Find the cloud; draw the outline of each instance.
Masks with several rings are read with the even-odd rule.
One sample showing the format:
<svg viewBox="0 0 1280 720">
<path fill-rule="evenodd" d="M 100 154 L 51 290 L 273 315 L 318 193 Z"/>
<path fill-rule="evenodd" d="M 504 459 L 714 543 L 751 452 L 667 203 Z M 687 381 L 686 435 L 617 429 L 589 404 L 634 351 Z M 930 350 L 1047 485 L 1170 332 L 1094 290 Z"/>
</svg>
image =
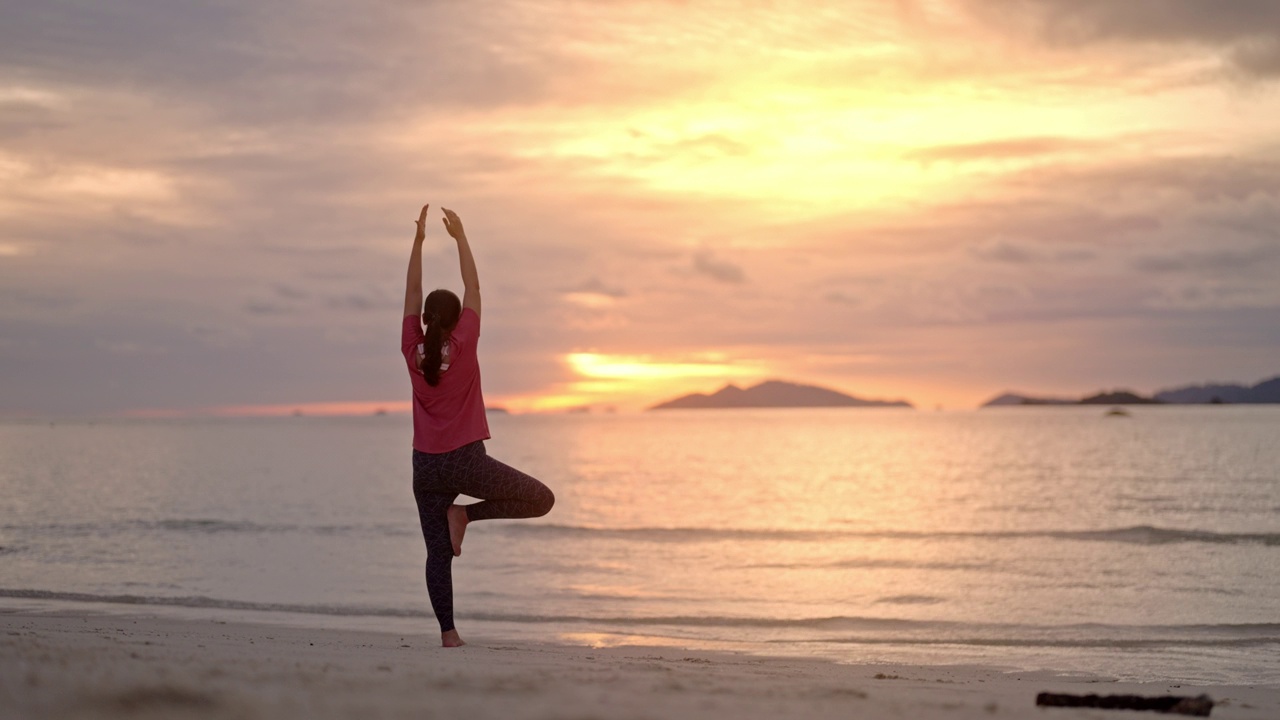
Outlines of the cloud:
<svg viewBox="0 0 1280 720">
<path fill-rule="evenodd" d="M 595 275 L 575 285 L 565 288 L 562 292 L 569 294 L 585 294 L 598 295 L 616 299 L 623 298 L 628 295 L 627 291 L 621 287 L 606 284 Z"/>
<path fill-rule="evenodd" d="M 1206 273 L 1235 275 L 1244 272 L 1263 268 L 1280 258 L 1280 243 L 1243 249 L 1194 250 L 1160 254 L 1141 254 L 1133 260 L 1132 267 L 1139 271 L 1153 273 Z"/>
<path fill-rule="evenodd" d="M 1229 2 L 1206 2 L 1202 0 L 1054 0 L 959 0 L 959 4 L 990 23 L 1007 27 L 1021 23 L 1052 44 L 1070 46 L 1115 42 L 1159 44 L 1196 44 L 1212 48 L 1223 55 L 1227 62 L 1246 75 L 1262 79 L 1280 78 L 1280 4 L 1270 0 L 1233 0 Z"/>
<path fill-rule="evenodd" d="M 376 290 L 338 294 L 325 298 L 325 305 L 329 310 L 348 311 L 367 313 L 373 311 L 384 311 L 388 315 L 398 305 L 386 293 Z"/>
<path fill-rule="evenodd" d="M 688 159 L 698 159 L 703 160 L 729 156 L 741 157 L 750 155 L 752 146 L 725 133 L 707 133 L 684 137 L 666 138 L 638 130 L 633 129 L 628 133 L 639 149 L 632 152 L 637 158 L 656 160 L 677 156 Z"/>
<path fill-rule="evenodd" d="M 448 2 L 413 8 L 378 1 L 356 12 L 340 2 L 282 2 L 265 5 L 248 2 L 189 5 L 143 0 L 106 4 L 53 0 L 36 6 L 19 4 L 10 10 L 0 32 L 0 63 L 21 67 L 32 76 L 108 87 L 116 85 L 163 89 L 170 98 L 197 104 L 205 112 L 224 120 L 255 123 L 307 120 L 329 124 L 389 108 L 376 98 L 393 94 L 402 101 L 473 104 L 509 102 L 536 94 L 545 75 L 534 59 L 512 63 L 486 43 L 511 27 L 488 22 L 488 13 L 453 13 Z M 422 62 L 435 55 L 437 63 Z"/>
<path fill-rule="evenodd" d="M 1178 323 L 1178 314 L 1280 307 L 1280 288 L 1270 279 L 1280 275 L 1280 195 L 1280 170 L 1271 154 L 1261 150 L 1250 157 L 1206 156 L 1126 158 L 1121 161 L 1036 167 L 989 180 L 984 193 L 975 192 L 962 202 L 914 206 L 907 210 L 824 219 L 792 233 L 800 255 L 821 251 L 823 265 L 832 271 L 832 290 L 843 290 L 840 269 L 885 278 L 878 287 L 857 291 L 858 305 L 841 307 L 841 324 L 856 327 L 967 327 L 980 334 L 987 325 L 1038 323 L 1041 327 L 1082 322 L 1116 323 L 1127 317 Z M 787 266 L 774 258 L 759 259 L 777 272 Z M 820 342 L 817 324 L 805 333 L 808 342 Z M 802 293 L 804 275 L 797 273 L 790 287 Z M 821 238 L 810 246 L 801 239 Z"/>
<path fill-rule="evenodd" d="M 1195 206 L 1204 206 L 1228 201 L 1247 202 L 1255 198 L 1280 198 L 1280 156 L 1275 149 L 1253 148 L 1246 153 L 1224 155 L 1200 153 L 1182 156 L 1129 158 L 1088 166 L 1040 167 L 1025 171 L 1010 178 L 1024 185 L 1037 187 L 1071 197 L 1095 197 L 1107 201 L 1107 207 L 1120 207 L 1120 198 L 1145 196 L 1155 198 L 1175 193 L 1182 202 Z M 1161 217 L 1151 215 L 1129 215 L 1125 223 L 1135 230 L 1159 228 Z"/>
<path fill-rule="evenodd" d="M 280 303 L 275 303 L 267 301 L 256 300 L 252 300 L 245 303 L 244 308 L 246 312 L 255 315 L 274 315 L 287 314 L 297 311 L 294 307 Z"/>
<path fill-rule="evenodd" d="M 696 273 L 701 274 L 723 283 L 738 284 L 745 282 L 745 274 L 741 267 L 728 261 L 718 259 L 709 251 L 696 252 L 693 258 L 693 269 Z"/>
<path fill-rule="evenodd" d="M 1272 38 L 1243 43 L 1233 48 L 1230 57 L 1236 67 L 1242 70 L 1247 74 L 1271 78 L 1280 77 L 1280 40 Z"/>
<path fill-rule="evenodd" d="M 1036 254 L 1024 247 L 1006 240 L 997 240 L 986 244 L 970 248 L 970 254 L 974 257 L 982 260 L 1016 264 L 1026 264 L 1036 259 Z"/>
<path fill-rule="evenodd" d="M 50 313 L 63 313 L 84 302 L 84 298 L 77 292 L 52 290 L 47 288 L 33 287 L 19 287 L 15 286 L 0 287 L 0 299 L 5 310 L 14 313 L 30 312 L 34 310 Z M 7 314 L 0 312 L 0 316 Z"/>
<path fill-rule="evenodd" d="M 61 124 L 56 110 L 38 106 L 0 103 L 0 139 L 13 142 L 38 133 L 46 133 L 57 130 Z"/>
<path fill-rule="evenodd" d="M 966 162 L 1022 160 L 1095 150 L 1106 143 L 1100 141 L 1061 137 L 1029 137 L 980 142 L 943 145 L 920 148 L 905 153 L 903 157 L 924 162 Z"/>
<path fill-rule="evenodd" d="M 840 291 L 831 291 L 823 294 L 823 299 L 829 302 L 852 307 L 856 307 L 861 305 L 861 301 L 857 298 Z"/>
<path fill-rule="evenodd" d="M 283 283 L 274 283 L 273 288 L 279 297 L 291 300 L 305 300 L 312 295 L 308 292 Z"/>
<path fill-rule="evenodd" d="M 327 283 L 325 290 L 312 293 L 279 283 L 273 285 L 273 298 L 264 300 L 256 298 L 245 303 L 244 310 L 253 315 L 266 316 L 317 313 L 331 323 L 335 312 L 369 313 L 375 311 L 393 314 L 396 307 L 400 307 L 399 298 L 391 298 L 387 288 L 371 287 L 359 290 L 336 290 L 332 288 L 333 283 Z"/>
<path fill-rule="evenodd" d="M 1055 252 L 1053 256 L 1056 261 L 1064 263 L 1079 263 L 1091 261 L 1098 257 L 1098 253 L 1089 249 L 1067 248 Z"/>
</svg>

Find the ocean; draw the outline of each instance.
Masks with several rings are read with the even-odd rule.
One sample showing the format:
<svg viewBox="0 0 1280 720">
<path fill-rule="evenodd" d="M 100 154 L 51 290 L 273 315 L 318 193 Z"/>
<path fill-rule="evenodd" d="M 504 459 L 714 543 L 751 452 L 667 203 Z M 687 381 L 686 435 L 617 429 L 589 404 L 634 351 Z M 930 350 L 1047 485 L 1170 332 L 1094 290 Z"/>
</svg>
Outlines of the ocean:
<svg viewBox="0 0 1280 720">
<path fill-rule="evenodd" d="M 643 643 L 862 662 L 965 663 L 1107 675 L 1128 680 L 1280 685 L 1280 407 L 1132 407 L 1130 417 L 1109 417 L 1098 407 L 1005 408 L 952 413 L 888 409 L 792 409 L 651 412 L 642 414 L 491 416 L 490 454 L 545 481 L 557 495 L 557 505 L 544 519 L 473 523 L 454 571 L 458 628 L 477 643 L 539 640 L 599 645 Z M 247 617 L 257 622 L 371 628 L 438 637 L 423 581 L 424 551 L 411 490 L 410 419 L 383 417 L 0 422 L 0 606 Z"/>
</svg>

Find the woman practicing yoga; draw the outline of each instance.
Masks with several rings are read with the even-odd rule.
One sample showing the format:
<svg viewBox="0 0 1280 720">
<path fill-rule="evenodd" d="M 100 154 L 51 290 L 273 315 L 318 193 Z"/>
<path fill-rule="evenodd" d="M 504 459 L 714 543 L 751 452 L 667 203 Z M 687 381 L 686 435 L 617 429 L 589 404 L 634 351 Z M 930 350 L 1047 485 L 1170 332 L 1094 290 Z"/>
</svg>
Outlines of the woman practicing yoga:
<svg viewBox="0 0 1280 720">
<path fill-rule="evenodd" d="M 463 301 L 448 290 L 436 289 L 423 302 L 421 256 L 428 206 L 421 207 L 408 272 L 402 330 L 402 352 L 408 365 L 413 397 L 413 488 L 427 551 L 426 580 L 430 600 L 442 633 L 443 647 L 464 646 L 453 623 L 452 558 L 459 555 L 467 525 L 472 521 L 501 518 L 527 518 L 545 515 L 555 502 L 552 492 L 539 481 L 488 456 L 482 440 L 490 438 L 482 395 L 477 346 L 480 329 L 481 302 L 477 270 L 462 223 L 454 211 L 444 209 L 443 225 L 457 244 L 464 288 Z M 453 505 L 459 493 L 482 500 L 470 505 Z"/>
</svg>

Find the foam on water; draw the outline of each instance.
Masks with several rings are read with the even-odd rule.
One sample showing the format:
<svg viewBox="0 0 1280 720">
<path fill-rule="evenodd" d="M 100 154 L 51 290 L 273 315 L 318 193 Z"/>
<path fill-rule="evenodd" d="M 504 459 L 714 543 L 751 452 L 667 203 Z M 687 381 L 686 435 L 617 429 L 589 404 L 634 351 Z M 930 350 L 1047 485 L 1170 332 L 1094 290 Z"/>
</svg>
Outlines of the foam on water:
<svg viewBox="0 0 1280 720">
<path fill-rule="evenodd" d="M 505 525 L 494 531 L 515 536 L 600 537 L 624 538 L 636 541 L 685 543 L 730 540 L 757 542 L 825 542 L 849 539 L 942 540 L 961 538 L 989 539 L 994 541 L 1045 538 L 1070 541 L 1111 542 L 1151 545 L 1171 543 L 1211 543 L 1280 546 L 1280 533 L 1224 533 L 1201 530 L 1154 527 L 1148 525 L 1096 530 L 962 531 L 943 531 L 765 530 L 720 528 L 640 527 L 615 528 L 538 523 Z M 0 524 L 0 531 L 19 533 L 46 533 L 71 537 L 84 537 L 134 531 L 160 531 L 195 534 L 228 533 L 262 534 L 287 533 L 352 536 L 377 535 L 392 537 L 416 536 L 417 532 L 402 525 L 324 525 L 270 524 L 212 519 L 173 519 L 159 520 L 138 519 L 105 523 Z M 0 547 L 0 553 L 15 549 Z"/>
</svg>

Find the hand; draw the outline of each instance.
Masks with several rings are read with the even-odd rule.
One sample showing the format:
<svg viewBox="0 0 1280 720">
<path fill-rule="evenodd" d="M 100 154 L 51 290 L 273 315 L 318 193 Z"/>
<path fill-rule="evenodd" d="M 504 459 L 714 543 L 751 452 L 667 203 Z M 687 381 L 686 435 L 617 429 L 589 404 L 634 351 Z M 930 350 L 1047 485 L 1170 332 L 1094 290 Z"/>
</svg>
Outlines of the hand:
<svg viewBox="0 0 1280 720">
<path fill-rule="evenodd" d="M 466 239 L 465 232 L 461 220 L 455 212 L 446 208 L 442 208 L 444 215 L 442 221 L 449 235 L 455 239 L 460 241 Z"/>
<path fill-rule="evenodd" d="M 424 239 L 425 235 L 425 220 L 427 216 L 429 205 L 423 205 L 420 215 L 417 221 L 415 221 L 416 226 L 415 237 L 415 241 L 420 241 Z"/>
</svg>

